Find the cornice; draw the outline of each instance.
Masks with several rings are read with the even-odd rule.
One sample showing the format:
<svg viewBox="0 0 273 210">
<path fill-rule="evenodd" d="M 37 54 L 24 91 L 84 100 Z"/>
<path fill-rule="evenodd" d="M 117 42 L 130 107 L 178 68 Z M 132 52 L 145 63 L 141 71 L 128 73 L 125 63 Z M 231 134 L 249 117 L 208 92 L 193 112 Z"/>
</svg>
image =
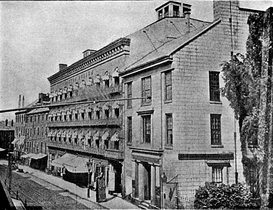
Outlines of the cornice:
<svg viewBox="0 0 273 210">
<path fill-rule="evenodd" d="M 104 47 L 88 56 L 76 62 L 69 66 L 65 69 L 56 73 L 49 77 L 48 78 L 48 79 L 50 83 L 54 83 L 58 81 L 59 80 L 79 72 L 82 70 L 92 66 L 105 60 L 118 54 L 122 52 L 126 52 L 125 46 L 130 46 L 130 39 L 128 38 L 121 38 L 117 40 Z"/>
</svg>

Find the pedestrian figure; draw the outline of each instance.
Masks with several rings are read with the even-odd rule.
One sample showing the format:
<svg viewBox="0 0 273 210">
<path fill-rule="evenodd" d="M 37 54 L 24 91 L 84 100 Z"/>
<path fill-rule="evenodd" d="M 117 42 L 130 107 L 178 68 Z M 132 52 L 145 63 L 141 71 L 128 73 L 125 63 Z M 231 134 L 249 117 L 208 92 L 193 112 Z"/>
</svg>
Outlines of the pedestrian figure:
<svg viewBox="0 0 273 210">
<path fill-rule="evenodd" d="M 103 173 L 101 172 L 99 176 L 96 179 L 96 202 L 102 202 L 106 201 L 106 187 L 104 181 Z"/>
</svg>

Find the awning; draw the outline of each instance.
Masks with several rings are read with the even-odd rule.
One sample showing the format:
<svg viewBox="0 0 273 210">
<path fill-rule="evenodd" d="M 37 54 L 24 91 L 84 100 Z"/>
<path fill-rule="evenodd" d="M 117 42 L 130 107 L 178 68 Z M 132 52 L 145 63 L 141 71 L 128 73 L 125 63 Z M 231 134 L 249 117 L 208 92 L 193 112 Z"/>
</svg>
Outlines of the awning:
<svg viewBox="0 0 273 210">
<path fill-rule="evenodd" d="M 65 154 L 59 158 L 56 159 L 51 162 L 51 165 L 57 167 L 63 167 L 65 163 L 67 163 L 71 161 L 71 160 L 77 156 L 70 154 L 67 153 Z"/>
<path fill-rule="evenodd" d="M 112 73 L 112 77 L 119 77 L 119 73 L 117 69 Z"/>
<path fill-rule="evenodd" d="M 100 109 L 97 105 L 94 109 L 94 111 L 100 111 Z"/>
<path fill-rule="evenodd" d="M 102 139 L 104 141 L 109 139 L 109 132 L 107 131 L 103 134 Z"/>
<path fill-rule="evenodd" d="M 118 109 L 120 107 L 118 103 L 116 102 L 114 102 L 112 106 L 112 109 Z"/>
<path fill-rule="evenodd" d="M 64 164 L 64 166 L 68 171 L 76 173 L 84 173 L 88 172 L 88 169 L 87 164 L 89 161 L 89 159 L 88 158 L 80 157 L 76 156 L 76 157 L 67 163 Z M 90 167 L 91 172 L 92 171 L 92 167 Z"/>
<path fill-rule="evenodd" d="M 37 154 L 31 153 L 27 153 L 29 154 L 22 155 L 21 158 L 29 158 L 36 155 Z"/>
<path fill-rule="evenodd" d="M 47 156 L 47 154 L 46 154 L 38 153 L 40 154 L 35 154 L 29 158 L 34 159 L 36 160 L 41 159 Z"/>
<path fill-rule="evenodd" d="M 78 173 L 83 173 L 88 172 L 87 161 L 88 163 L 89 159 L 83 157 L 79 157 L 75 155 L 67 153 L 63 155 L 63 156 L 52 161 L 51 165 L 53 166 L 60 167 L 64 167 L 71 172 Z"/>
<path fill-rule="evenodd" d="M 16 144 L 19 140 L 20 139 L 16 138 L 10 143 L 12 144 Z"/>
<path fill-rule="evenodd" d="M 109 110 L 110 104 L 109 103 L 105 103 L 102 108 L 102 109 L 107 110 Z"/>
<path fill-rule="evenodd" d="M 100 136 L 99 133 L 99 131 L 98 131 L 94 134 L 93 139 L 94 140 L 98 140 Z"/>
<path fill-rule="evenodd" d="M 109 80 L 109 75 L 107 74 L 106 76 L 106 74 L 102 76 L 102 80 Z"/>
<path fill-rule="evenodd" d="M 118 132 L 115 132 L 114 136 L 113 134 L 110 140 L 111 141 L 119 141 Z"/>
</svg>

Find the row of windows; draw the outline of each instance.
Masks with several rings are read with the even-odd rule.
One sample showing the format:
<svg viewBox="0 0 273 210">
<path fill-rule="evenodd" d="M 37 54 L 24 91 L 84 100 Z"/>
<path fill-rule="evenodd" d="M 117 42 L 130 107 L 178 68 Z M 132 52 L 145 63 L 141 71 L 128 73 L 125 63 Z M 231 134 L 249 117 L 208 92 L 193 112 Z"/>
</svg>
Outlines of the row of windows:
<svg viewBox="0 0 273 210">
<path fill-rule="evenodd" d="M 72 96 L 77 96 L 77 93 L 74 91 L 74 95 L 72 90 L 78 90 L 80 88 L 85 88 L 86 86 L 90 86 L 94 85 L 97 88 L 106 88 L 115 87 L 120 85 L 120 78 L 118 77 L 113 77 L 113 81 L 111 83 L 109 77 L 105 79 L 101 80 L 100 78 L 97 78 L 94 80 L 90 77 L 87 83 L 83 80 L 82 80 L 81 84 L 80 84 L 76 82 L 74 86 L 70 85 L 69 87 L 64 87 L 64 89 L 56 90 L 55 93 L 51 93 L 51 97 L 52 97 L 51 101 L 53 102 L 60 101 L 70 98 L 74 97 Z"/>
<path fill-rule="evenodd" d="M 210 97 L 210 101 L 220 101 L 220 89 L 219 76 L 219 72 L 209 72 L 209 85 Z M 142 80 L 141 81 L 141 89 L 142 105 L 150 105 L 152 100 L 152 85 L 151 76 L 140 79 Z M 172 99 L 172 71 L 168 71 L 164 73 L 164 100 L 167 101 L 171 101 Z M 132 82 L 128 82 L 130 83 L 127 83 L 127 97 L 128 99 L 132 98 Z M 132 100 L 128 100 L 127 103 L 127 109 L 132 108 Z"/>
<path fill-rule="evenodd" d="M 26 136 L 29 137 L 35 136 L 38 137 L 45 137 L 47 136 L 48 128 L 44 127 L 37 127 L 33 128 L 26 128 Z"/>
<path fill-rule="evenodd" d="M 31 122 L 44 122 L 48 120 L 48 114 L 46 113 L 42 114 L 32 115 L 26 117 L 26 123 Z"/>
<path fill-rule="evenodd" d="M 210 116 L 211 130 L 211 145 L 220 145 L 222 144 L 221 139 L 221 115 L 219 114 L 211 114 Z M 151 143 L 151 115 L 145 115 L 141 117 L 142 119 L 142 129 L 141 127 L 142 133 L 142 137 L 143 143 Z M 165 117 L 165 129 L 166 133 L 165 142 L 165 146 L 172 146 L 173 144 L 173 118 L 172 114 L 166 114 Z M 131 144 L 132 142 L 132 130 L 133 126 L 132 117 L 130 116 L 131 117 L 127 117 L 127 143 Z"/>
<path fill-rule="evenodd" d="M 68 137 L 63 137 L 51 136 L 50 139 L 53 142 L 57 142 L 74 145 L 78 145 L 84 148 L 88 147 L 98 149 L 108 149 L 119 150 L 120 148 L 120 142 L 118 141 L 109 141 L 109 139 L 107 140 L 102 141 L 101 139 L 93 140 L 92 137 L 91 137 L 86 140 L 87 139 L 83 139 Z"/>
<path fill-rule="evenodd" d="M 119 118 L 120 116 L 120 110 L 119 108 L 115 108 L 111 110 L 108 109 L 92 111 L 79 113 L 72 112 L 53 116 L 49 116 L 49 120 L 52 121 L 69 121 L 86 120 L 92 120 L 97 119 L 95 120 L 104 119 L 111 119 Z"/>
</svg>

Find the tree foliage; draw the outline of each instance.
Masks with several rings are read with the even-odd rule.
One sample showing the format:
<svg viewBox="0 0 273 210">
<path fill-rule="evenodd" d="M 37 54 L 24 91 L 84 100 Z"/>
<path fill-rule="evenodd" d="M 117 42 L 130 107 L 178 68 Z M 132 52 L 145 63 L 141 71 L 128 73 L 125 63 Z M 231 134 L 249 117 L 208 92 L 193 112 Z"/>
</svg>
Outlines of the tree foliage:
<svg viewBox="0 0 273 210">
<path fill-rule="evenodd" d="M 206 183 L 205 186 L 199 187 L 200 188 L 196 191 L 194 204 L 194 208 L 199 209 L 236 209 L 243 208 L 252 209 L 256 209 L 260 207 L 260 198 L 255 198 L 248 188 L 239 183 L 240 184 L 234 185 L 228 185 L 222 184 L 218 186 L 214 183 Z"/>
</svg>

